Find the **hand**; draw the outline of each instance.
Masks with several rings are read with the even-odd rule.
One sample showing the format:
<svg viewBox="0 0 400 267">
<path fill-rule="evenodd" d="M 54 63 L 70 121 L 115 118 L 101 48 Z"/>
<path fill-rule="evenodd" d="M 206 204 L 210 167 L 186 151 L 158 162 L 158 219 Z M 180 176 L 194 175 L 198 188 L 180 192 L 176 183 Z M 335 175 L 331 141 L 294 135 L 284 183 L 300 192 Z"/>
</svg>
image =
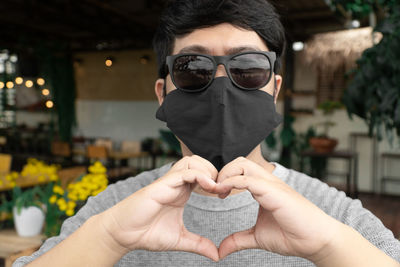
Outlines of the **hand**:
<svg viewBox="0 0 400 267">
<path fill-rule="evenodd" d="M 216 185 L 215 181 L 218 173 L 214 166 L 206 160 L 198 156 L 185 157 L 176 163 L 175 163 L 168 173 L 151 184 L 136 192 L 105 212 L 103 215 L 104 226 L 107 231 L 121 248 L 127 251 L 141 249 L 156 251 L 178 250 L 196 253 L 207 257 L 215 261 L 219 260 L 218 250 L 214 243 L 210 240 L 190 232 L 185 228 L 182 217 L 185 203 L 187 202 L 194 187 L 198 184 L 204 190 L 208 192 L 214 192 Z"/>
<path fill-rule="evenodd" d="M 217 180 L 218 184 L 217 189 L 221 198 L 225 197 L 234 189 L 247 189 L 260 204 L 258 216 L 256 223 L 251 229 L 235 233 L 225 238 L 221 243 L 219 249 L 219 255 L 221 259 L 236 251 L 253 248 L 259 248 L 283 255 L 297 256 L 313 260 L 319 257 L 325 247 L 332 239 L 340 224 L 278 178 L 274 176 L 259 165 L 245 158 L 238 158 L 225 166 L 220 172 Z"/>
</svg>

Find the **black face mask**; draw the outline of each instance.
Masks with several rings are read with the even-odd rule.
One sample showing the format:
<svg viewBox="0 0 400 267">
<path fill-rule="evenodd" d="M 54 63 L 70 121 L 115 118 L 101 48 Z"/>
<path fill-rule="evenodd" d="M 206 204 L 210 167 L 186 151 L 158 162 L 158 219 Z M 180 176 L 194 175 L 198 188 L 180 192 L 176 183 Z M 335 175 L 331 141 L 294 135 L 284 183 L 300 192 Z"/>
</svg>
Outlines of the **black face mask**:
<svg viewBox="0 0 400 267">
<path fill-rule="evenodd" d="M 281 123 L 283 117 L 276 112 L 273 96 L 261 90 L 248 91 L 237 88 L 228 77 L 217 77 L 208 88 L 201 92 L 191 93 L 184 92 L 178 89 L 171 92 L 166 96 L 163 103 L 157 111 L 156 118 L 167 123 L 167 127 L 194 153 L 210 161 L 219 171 L 226 164 L 240 156 L 245 157 Z"/>
</svg>

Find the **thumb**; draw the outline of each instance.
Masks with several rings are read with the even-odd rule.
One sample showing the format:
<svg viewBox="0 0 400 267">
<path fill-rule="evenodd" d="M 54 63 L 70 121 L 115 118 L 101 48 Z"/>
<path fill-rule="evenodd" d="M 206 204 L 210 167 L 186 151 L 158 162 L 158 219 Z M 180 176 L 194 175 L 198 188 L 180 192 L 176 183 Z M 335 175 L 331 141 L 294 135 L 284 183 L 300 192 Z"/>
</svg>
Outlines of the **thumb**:
<svg viewBox="0 0 400 267">
<path fill-rule="evenodd" d="M 219 247 L 219 256 L 220 260 L 221 260 L 230 254 L 237 251 L 254 248 L 259 248 L 257 241 L 255 240 L 254 231 L 254 227 L 247 230 L 242 231 L 232 234 L 224 239 L 221 243 Z"/>
<path fill-rule="evenodd" d="M 174 250 L 184 251 L 189 252 L 195 253 L 209 258 L 214 261 L 218 261 L 219 259 L 218 250 L 214 243 L 210 240 L 199 235 L 192 233 L 185 229 L 182 235 L 180 240 Z"/>
</svg>

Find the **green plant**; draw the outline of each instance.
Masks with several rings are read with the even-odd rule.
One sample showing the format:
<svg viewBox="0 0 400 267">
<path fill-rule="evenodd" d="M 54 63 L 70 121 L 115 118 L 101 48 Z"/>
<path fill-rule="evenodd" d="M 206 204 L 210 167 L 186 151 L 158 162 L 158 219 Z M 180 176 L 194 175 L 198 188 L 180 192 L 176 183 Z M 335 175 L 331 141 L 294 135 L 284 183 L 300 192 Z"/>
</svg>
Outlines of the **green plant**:
<svg viewBox="0 0 400 267">
<path fill-rule="evenodd" d="M 273 131 L 265 140 L 265 142 L 268 148 L 272 150 L 276 149 L 277 144 L 277 140 L 275 136 L 275 131 Z"/>
<path fill-rule="evenodd" d="M 326 120 L 322 122 L 317 124 L 323 126 L 323 134 L 319 136 L 324 137 L 328 137 L 329 135 L 329 129 L 334 126 L 336 125 L 336 123 L 332 121 L 332 117 L 335 111 L 342 108 L 343 104 L 339 102 L 335 101 L 325 101 L 318 105 L 318 109 L 322 111 L 324 116 Z"/>
<path fill-rule="evenodd" d="M 176 155 L 182 155 L 180 143 L 179 142 L 175 135 L 170 130 L 166 130 L 160 129 L 159 131 L 161 138 L 162 141 L 166 144 L 168 148 L 170 153 L 172 153 Z"/>
<path fill-rule="evenodd" d="M 38 186 L 36 186 L 30 189 L 24 191 L 19 187 L 17 186 L 13 188 L 13 195 L 12 200 L 13 207 L 15 207 L 17 211 L 17 213 L 21 213 L 22 208 L 33 206 L 35 206 L 43 210 L 44 205 L 45 201 L 44 194 L 43 190 Z"/>
<path fill-rule="evenodd" d="M 34 159 L 29 159 L 20 174 L 15 171 L 7 175 L 7 179 L 12 189 L 11 195 L 7 198 L 3 193 L 0 206 L 0 216 L 6 214 L 11 214 L 14 206 L 19 210 L 23 207 L 36 206 L 45 211 L 45 222 L 44 235 L 49 236 L 58 235 L 63 221 L 69 216 L 73 216 L 78 208 L 83 206 L 88 197 L 95 196 L 107 188 L 108 181 L 106 172 L 108 171 L 101 163 L 97 161 L 88 168 L 89 172 L 83 174 L 74 182 L 69 184 L 65 189 L 61 187 L 61 182 L 57 174 L 58 167 L 54 165 L 48 165 L 41 161 Z M 18 185 L 18 178 L 29 176 L 33 179 L 48 183 L 30 188 L 21 189 Z M 46 181 L 46 176 L 51 179 Z"/>
<path fill-rule="evenodd" d="M 373 12 L 377 15 L 378 23 L 374 30 L 382 33 L 383 37 L 381 41 L 365 51 L 357 62 L 357 68 L 351 72 L 352 78 L 347 89 L 344 94 L 343 101 L 351 119 L 354 114 L 360 117 L 365 121 L 369 128 L 369 135 L 376 134 L 379 139 L 382 139 L 384 129 L 390 143 L 392 143 L 394 129 L 399 137 L 400 135 L 400 29 L 400 2 L 397 0 L 334 0 L 335 5 L 340 5 L 345 9 L 352 12 L 353 16 L 357 16 L 361 17 L 366 15 L 367 11 Z"/>
</svg>

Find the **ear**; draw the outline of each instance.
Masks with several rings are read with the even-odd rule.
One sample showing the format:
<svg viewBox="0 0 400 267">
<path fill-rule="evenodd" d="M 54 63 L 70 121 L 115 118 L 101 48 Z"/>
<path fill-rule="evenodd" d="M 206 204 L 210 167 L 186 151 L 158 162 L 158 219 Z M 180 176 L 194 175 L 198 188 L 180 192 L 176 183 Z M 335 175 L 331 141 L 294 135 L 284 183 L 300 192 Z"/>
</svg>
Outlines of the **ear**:
<svg viewBox="0 0 400 267">
<path fill-rule="evenodd" d="M 275 85 L 276 85 L 274 89 L 274 96 L 275 94 L 274 103 L 276 104 L 280 90 L 281 89 L 282 83 L 283 80 L 281 75 L 275 75 L 275 79 L 276 83 Z"/>
<path fill-rule="evenodd" d="M 165 79 L 157 79 L 155 83 L 155 93 L 157 97 L 160 106 L 163 102 L 164 98 L 164 89 Z"/>
</svg>

